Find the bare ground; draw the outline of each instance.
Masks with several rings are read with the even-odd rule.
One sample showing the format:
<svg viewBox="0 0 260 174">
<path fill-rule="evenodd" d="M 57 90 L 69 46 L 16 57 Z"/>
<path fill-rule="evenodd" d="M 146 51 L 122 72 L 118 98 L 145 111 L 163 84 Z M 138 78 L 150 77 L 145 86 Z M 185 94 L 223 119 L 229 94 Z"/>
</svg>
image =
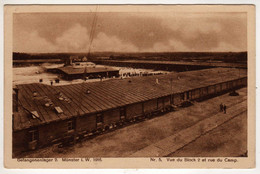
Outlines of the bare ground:
<svg viewBox="0 0 260 174">
<path fill-rule="evenodd" d="M 213 130 L 205 135 L 202 136 L 198 139 L 172 154 L 169 156 L 176 157 L 183 157 L 194 156 L 198 157 L 202 156 L 215 157 L 221 156 L 222 157 L 236 157 L 246 155 L 247 151 L 247 115 L 245 111 L 238 116 L 226 123 Z"/>
</svg>

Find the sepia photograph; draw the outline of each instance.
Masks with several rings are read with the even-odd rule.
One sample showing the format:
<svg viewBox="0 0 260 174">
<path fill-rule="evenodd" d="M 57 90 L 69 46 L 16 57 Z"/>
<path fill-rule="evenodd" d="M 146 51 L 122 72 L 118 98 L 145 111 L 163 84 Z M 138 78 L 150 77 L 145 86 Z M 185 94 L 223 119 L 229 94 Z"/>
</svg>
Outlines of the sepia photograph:
<svg viewBox="0 0 260 174">
<path fill-rule="evenodd" d="M 118 167 L 123 166 L 137 167 L 143 166 L 137 160 L 145 161 L 144 167 L 161 167 L 160 160 L 168 168 L 175 168 L 178 162 L 184 167 L 188 168 L 195 165 L 212 167 L 210 161 L 216 165 L 242 167 L 246 168 L 254 166 L 255 116 L 255 78 L 254 6 L 247 5 L 235 6 L 184 6 L 165 5 L 161 6 L 94 5 L 66 6 L 16 6 L 5 6 L 5 23 L 5 47 L 5 88 L 8 92 L 5 103 L 5 140 L 7 152 L 4 156 L 17 165 L 32 166 L 34 162 L 40 165 L 45 162 L 61 164 L 66 168 L 76 163 L 81 166 L 93 166 L 97 165 Z M 109 160 L 121 160 L 118 164 L 104 164 Z"/>
</svg>

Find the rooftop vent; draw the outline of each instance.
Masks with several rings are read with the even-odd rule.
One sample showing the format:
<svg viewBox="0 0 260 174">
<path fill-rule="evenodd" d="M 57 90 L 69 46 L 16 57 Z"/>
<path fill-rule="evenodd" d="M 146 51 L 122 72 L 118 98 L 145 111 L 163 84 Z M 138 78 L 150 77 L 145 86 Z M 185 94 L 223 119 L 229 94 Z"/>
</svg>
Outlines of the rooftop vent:
<svg viewBox="0 0 260 174">
<path fill-rule="evenodd" d="M 39 115 L 37 111 L 31 111 L 31 114 L 34 119 L 37 118 L 39 118 Z"/>
<path fill-rule="evenodd" d="M 63 113 L 63 110 L 59 107 L 54 107 L 56 112 L 59 114 Z"/>
<path fill-rule="evenodd" d="M 45 98 L 44 101 L 46 102 L 45 105 L 46 107 L 53 106 L 53 102 L 48 98 Z"/>
<path fill-rule="evenodd" d="M 71 102 L 69 98 L 64 95 L 60 92 L 58 94 L 58 99 L 61 101 L 67 101 L 65 102 L 70 103 Z"/>
<path fill-rule="evenodd" d="M 35 90 L 33 93 L 33 97 L 37 97 L 38 94 Z"/>
<path fill-rule="evenodd" d="M 87 90 L 86 93 L 89 94 L 91 93 L 90 90 Z"/>
</svg>

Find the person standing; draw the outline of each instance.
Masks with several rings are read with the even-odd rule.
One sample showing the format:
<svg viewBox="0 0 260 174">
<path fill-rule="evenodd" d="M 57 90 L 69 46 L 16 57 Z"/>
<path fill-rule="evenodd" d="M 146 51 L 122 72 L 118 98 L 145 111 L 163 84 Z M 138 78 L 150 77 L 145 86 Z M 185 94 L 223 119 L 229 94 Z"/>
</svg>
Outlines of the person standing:
<svg viewBox="0 0 260 174">
<path fill-rule="evenodd" d="M 225 104 L 224 104 L 223 108 L 224 112 L 225 115 L 226 113 L 226 108 L 227 108 Z"/>
<path fill-rule="evenodd" d="M 220 107 L 220 112 L 223 112 L 223 104 L 221 102 Z"/>
</svg>

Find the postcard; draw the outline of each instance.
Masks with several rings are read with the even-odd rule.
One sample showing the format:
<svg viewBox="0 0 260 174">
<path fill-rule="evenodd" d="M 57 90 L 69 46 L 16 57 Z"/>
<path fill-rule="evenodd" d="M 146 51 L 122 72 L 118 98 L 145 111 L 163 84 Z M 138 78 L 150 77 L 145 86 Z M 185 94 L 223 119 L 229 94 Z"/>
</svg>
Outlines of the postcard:
<svg viewBox="0 0 260 174">
<path fill-rule="evenodd" d="M 4 159 L 6 168 L 154 168 L 255 168 L 255 5 L 250 5 L 5 5 L 4 10 L 4 74 L 4 108 Z"/>
</svg>

